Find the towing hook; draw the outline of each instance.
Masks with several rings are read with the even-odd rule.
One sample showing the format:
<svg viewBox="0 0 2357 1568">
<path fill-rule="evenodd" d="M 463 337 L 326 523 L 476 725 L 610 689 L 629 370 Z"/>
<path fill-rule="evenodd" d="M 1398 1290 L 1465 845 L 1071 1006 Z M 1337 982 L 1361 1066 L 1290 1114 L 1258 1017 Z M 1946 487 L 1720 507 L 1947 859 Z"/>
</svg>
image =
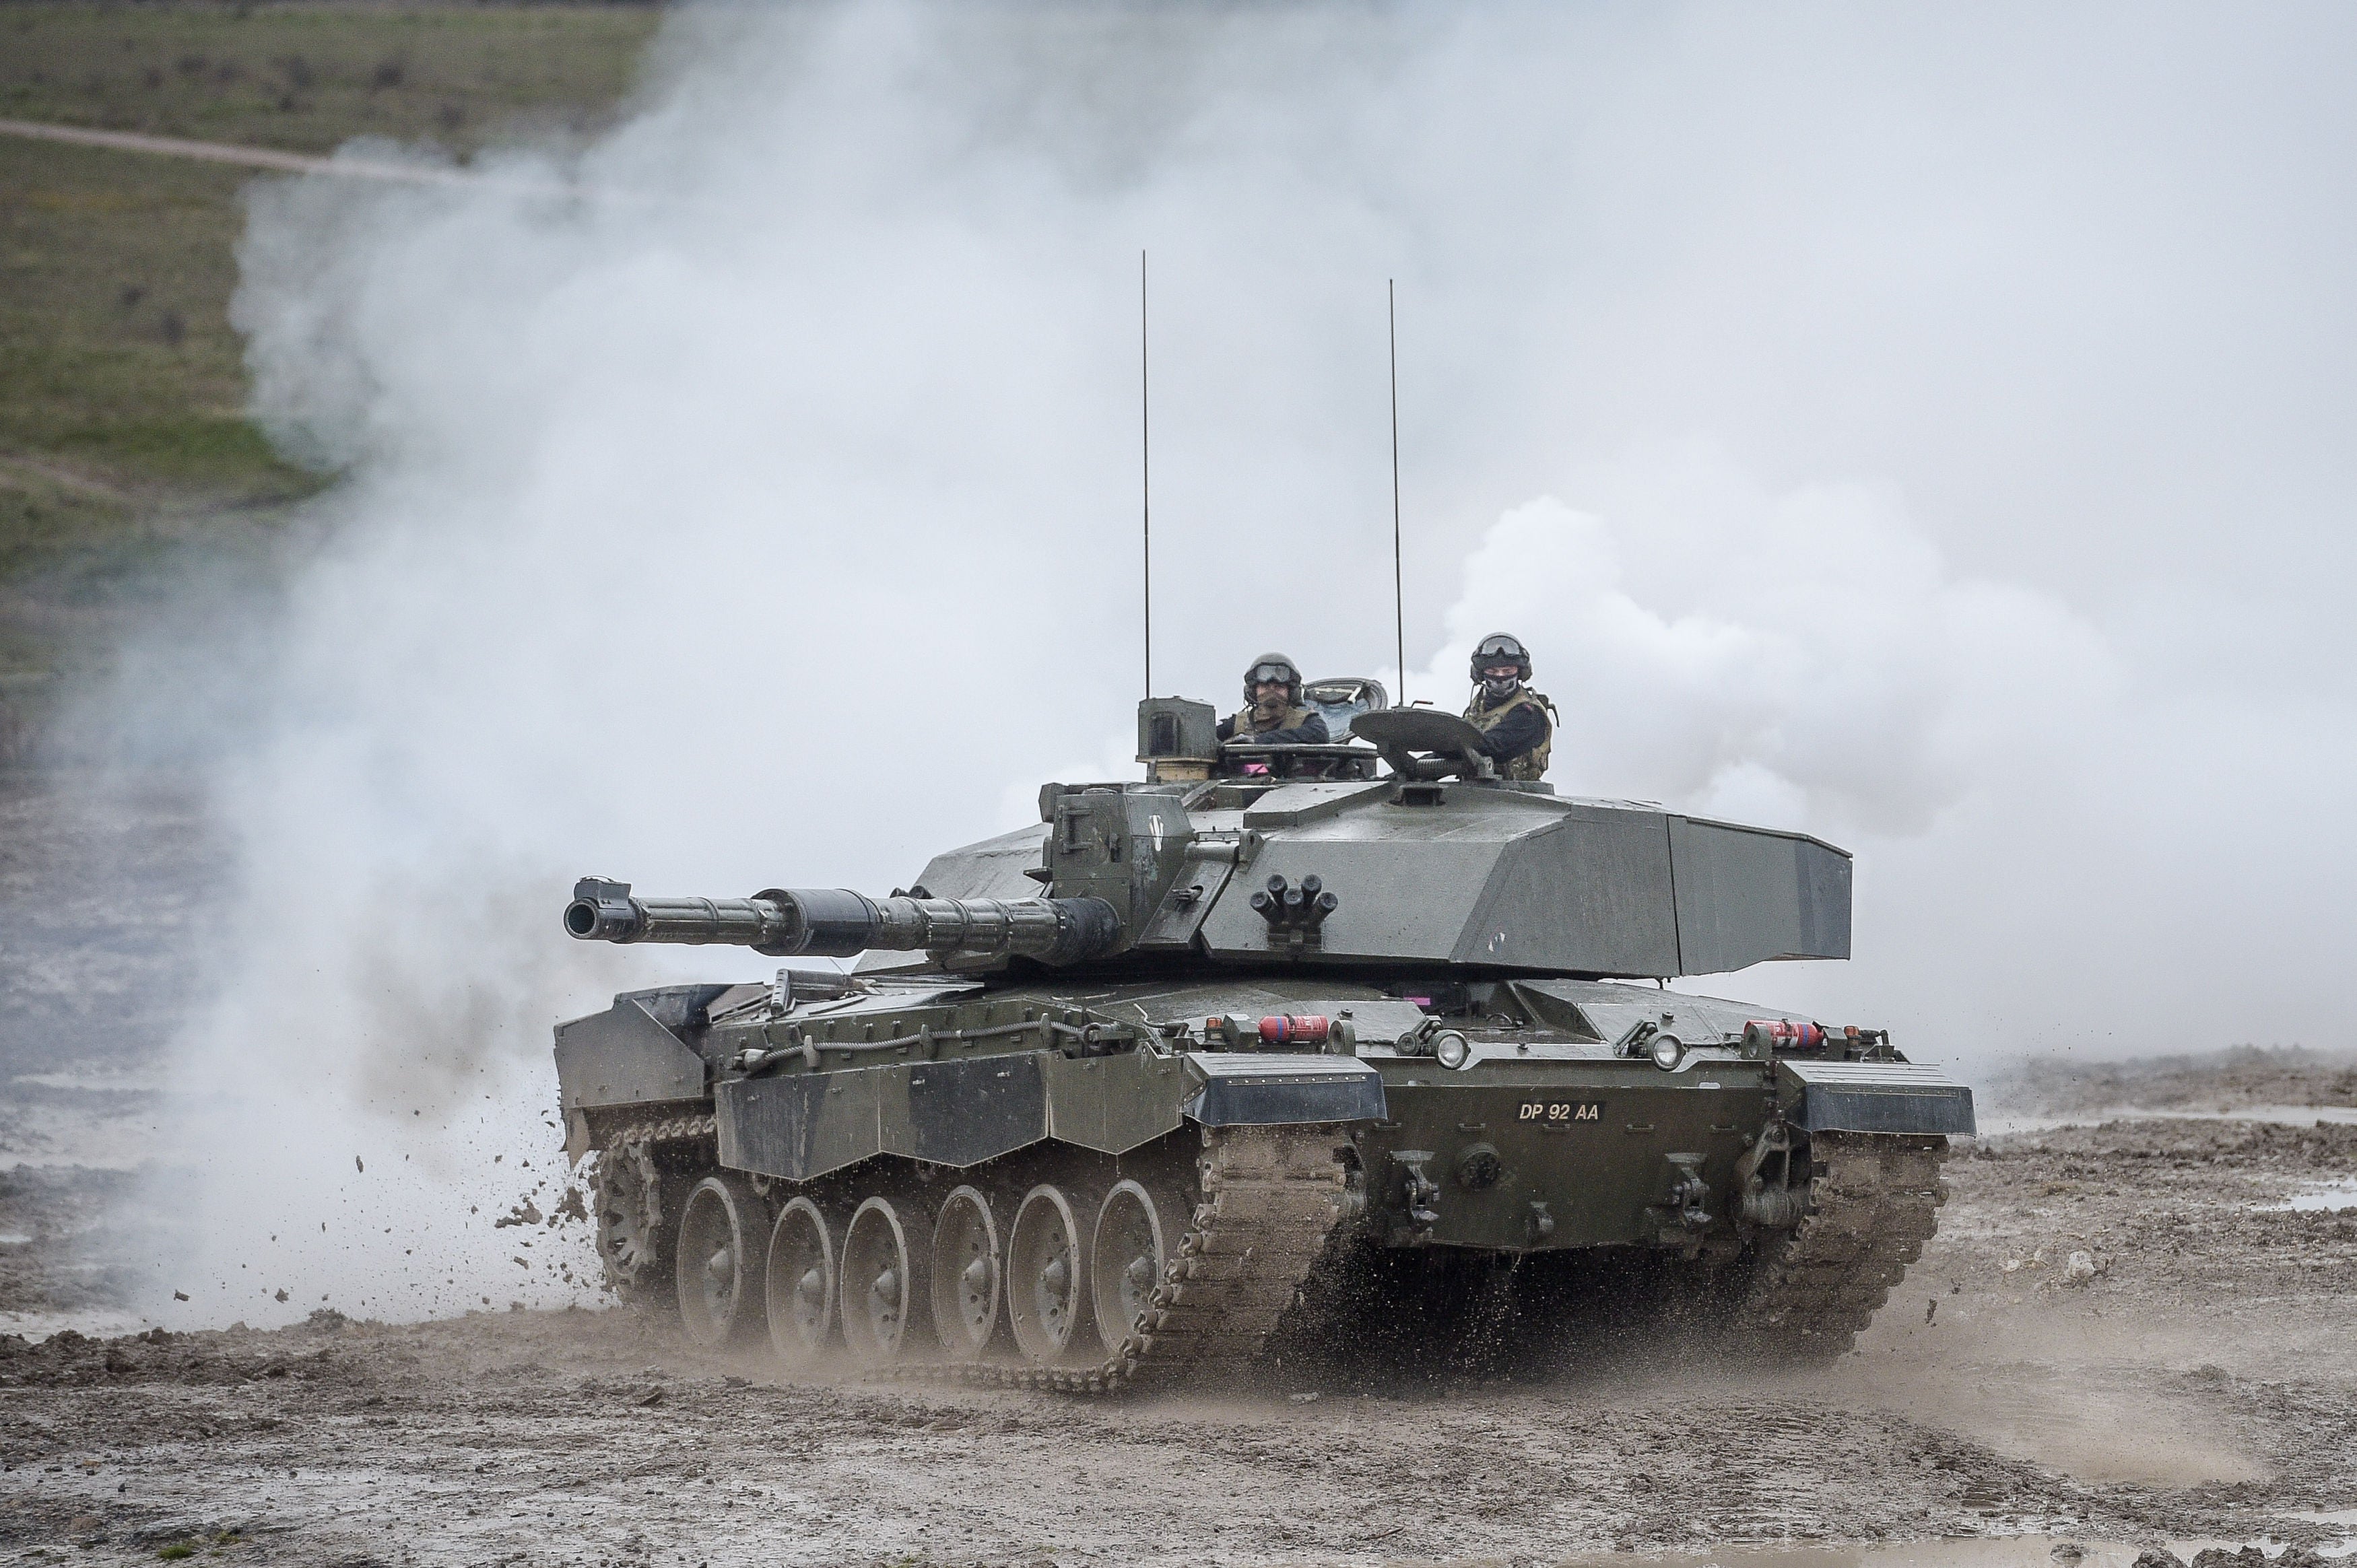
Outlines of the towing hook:
<svg viewBox="0 0 2357 1568">
<path fill-rule="evenodd" d="M 1399 1242 L 1410 1246 L 1428 1245 L 1431 1231 L 1440 1218 L 1436 1206 L 1442 1190 L 1425 1167 L 1437 1156 L 1431 1150 L 1402 1150 L 1390 1152 L 1389 1160 L 1398 1169 L 1399 1195 L 1405 1212 L 1404 1220 L 1394 1222 Z"/>
</svg>

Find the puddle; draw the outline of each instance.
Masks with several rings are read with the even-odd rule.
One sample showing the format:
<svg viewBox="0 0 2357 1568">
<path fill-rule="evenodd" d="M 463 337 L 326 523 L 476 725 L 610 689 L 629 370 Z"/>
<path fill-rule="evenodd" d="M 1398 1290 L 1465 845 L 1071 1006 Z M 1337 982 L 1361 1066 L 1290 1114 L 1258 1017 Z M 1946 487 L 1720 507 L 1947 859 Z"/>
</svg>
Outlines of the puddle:
<svg viewBox="0 0 2357 1568">
<path fill-rule="evenodd" d="M 0 1091 L 0 1171 L 18 1167 L 129 1169 L 145 1162 L 164 1138 L 166 1126 L 155 1094 L 144 1087 L 124 1086 L 97 1090 L 85 1085 L 60 1094 L 53 1082 L 47 1095 Z M 44 1079 L 63 1079 L 70 1075 L 42 1074 Z M 27 1081 L 21 1077 L 5 1081 L 12 1087 Z"/>
<path fill-rule="evenodd" d="M 2254 1206 L 2262 1211 L 2340 1211 L 2357 1208 L 2357 1176 L 2303 1183 L 2282 1202 Z"/>
<path fill-rule="evenodd" d="M 2148 1386 L 2125 1390 L 2090 1374 L 2085 1357 L 2115 1353 L 2117 1346 L 2099 1335 L 2091 1341 L 2072 1328 L 2034 1342 L 2011 1329 L 2004 1337 L 2008 1353 L 2056 1355 L 2057 1361 L 2021 1360 L 1995 1370 L 1980 1361 L 1951 1366 L 1918 1344 L 1910 1354 L 1886 1361 L 1875 1351 L 1894 1349 L 1911 1336 L 1900 1324 L 1880 1325 L 1861 1355 L 1813 1380 L 1818 1388 L 1846 1402 L 1886 1410 L 1916 1422 L 1964 1434 L 2012 1458 L 2024 1459 L 2089 1483 L 2186 1487 L 2261 1480 L 2266 1470 L 2201 1403 Z"/>
<path fill-rule="evenodd" d="M 163 1091 L 167 1086 L 163 1079 L 130 1074 L 93 1074 L 57 1071 L 16 1074 L 10 1079 L 11 1083 L 58 1090 L 107 1093 L 125 1092 L 148 1093 Z"/>
<path fill-rule="evenodd" d="M 0 1231 L 0 1247 L 11 1247 L 28 1245 L 33 1239 L 29 1234 L 16 1231 Z"/>
<path fill-rule="evenodd" d="M 2174 1120 L 2248 1122 L 2309 1127 L 2319 1122 L 2357 1126 L 2357 1107 L 2262 1105 L 2215 1111 L 2147 1109 L 2127 1106 L 2065 1114 L 1983 1115 L 1978 1122 L 1978 1137 L 1985 1138 L 2081 1126 L 2092 1126 L 2120 1120 Z"/>
<path fill-rule="evenodd" d="M 2047 1535 L 1964 1538 L 1853 1545 L 1783 1544 L 1727 1545 L 1687 1552 L 1580 1553 L 1561 1560 L 1566 1568 L 2130 1568 L 2143 1549 L 2125 1543 Z M 2244 1543 L 2210 1538 L 2167 1541 L 2168 1548 L 2187 1564 L 2202 1550 L 2256 1544 L 2272 1558 L 2283 1554 L 2284 1543 L 2271 1540 Z M 2343 1523 L 2357 1520 L 2357 1509 L 2339 1513 L 2289 1515 L 2322 1522 Z M 2357 1549 L 2357 1541 L 2344 1541 L 2318 1549 L 2320 1556 L 2344 1556 Z"/>
<path fill-rule="evenodd" d="M 38 1344 L 55 1334 L 70 1329 L 91 1338 L 116 1337 L 146 1330 L 154 1319 L 114 1308 L 72 1312 L 29 1313 L 22 1312 L 0 1312 L 0 1334 L 15 1334 Z"/>
<path fill-rule="evenodd" d="M 71 1150 L 50 1155 L 0 1155 L 0 1173 L 19 1169 L 135 1171 L 149 1163 L 145 1154 L 113 1152 L 97 1153 Z"/>
</svg>

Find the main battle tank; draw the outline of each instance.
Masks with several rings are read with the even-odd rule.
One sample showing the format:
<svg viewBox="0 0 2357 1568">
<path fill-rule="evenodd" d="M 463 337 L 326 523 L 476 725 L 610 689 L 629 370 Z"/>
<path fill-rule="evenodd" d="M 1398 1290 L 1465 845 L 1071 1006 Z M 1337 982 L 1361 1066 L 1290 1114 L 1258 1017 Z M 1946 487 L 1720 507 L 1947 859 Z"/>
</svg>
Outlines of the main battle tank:
<svg viewBox="0 0 2357 1568">
<path fill-rule="evenodd" d="M 1816 839 L 1498 779 L 1455 716 L 1385 706 L 1372 682 L 1318 682 L 1350 743 L 1308 748 L 1219 745 L 1208 704 L 1152 698 L 1138 714 L 1145 782 L 1046 785 L 1037 824 L 937 856 L 905 891 L 773 888 L 743 899 L 643 897 L 624 883 L 584 878 L 563 918 L 577 940 L 733 944 L 782 959 L 863 956 L 854 971 L 786 966 L 767 980 L 626 992 L 606 1011 L 557 1026 L 555 1051 L 569 1155 L 593 1158 L 598 1251 L 620 1294 L 678 1313 L 696 1343 L 767 1343 L 797 1367 L 834 1358 L 1003 1383 L 1091 1391 L 1201 1384 L 1249 1367 L 1277 1334 L 1371 1346 L 1399 1364 L 1448 1354 L 1446 1325 L 1556 1263 L 1595 1262 L 1650 1282 L 1650 1320 L 1755 1356 L 1815 1361 L 1846 1350 L 1933 1231 L 1948 1138 L 1975 1130 L 1970 1089 L 1897 1052 L 1886 1034 L 1665 988 L 1668 979 L 1849 954 L 1850 857 Z M 1522 1328 L 1547 1330 L 1548 1297 L 1524 1291 Z"/>
</svg>

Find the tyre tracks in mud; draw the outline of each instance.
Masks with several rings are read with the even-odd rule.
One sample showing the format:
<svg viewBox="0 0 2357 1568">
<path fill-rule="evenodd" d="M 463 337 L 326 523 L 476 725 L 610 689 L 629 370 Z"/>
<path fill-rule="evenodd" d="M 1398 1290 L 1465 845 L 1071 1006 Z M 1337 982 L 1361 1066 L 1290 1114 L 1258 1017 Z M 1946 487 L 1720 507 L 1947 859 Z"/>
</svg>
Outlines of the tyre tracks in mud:
<svg viewBox="0 0 2357 1568">
<path fill-rule="evenodd" d="M 2357 1156 L 2357 1130 L 2200 1129 L 2130 1122 L 1997 1143 L 1948 1163 L 1942 1229 L 1855 1353 L 1820 1370 L 1765 1378 L 1710 1368 L 1673 1325 L 1648 1354 L 1564 1356 L 1545 1380 L 1366 1390 L 1286 1367 L 1242 1394 L 1096 1401 L 980 1388 L 784 1380 L 764 1356 L 700 1356 L 630 1313 L 502 1313 L 396 1327 L 336 1321 L 284 1330 L 0 1347 L 1 1546 L 71 1545 L 78 1561 L 142 1561 L 198 1528 L 244 1530 L 257 1554 L 292 1561 L 633 1561 L 694 1552 L 690 1562 L 1014 1563 L 1051 1556 L 1168 1563 L 1444 1561 L 1798 1540 L 1833 1542 L 2050 1531 L 2122 1541 L 2323 1536 L 2315 1511 L 2357 1507 L 2357 1368 L 2351 1367 L 2352 1217 L 2257 1208 Z M 2097 1273 L 2068 1284 L 2062 1262 L 2078 1247 L 2095 1253 Z M 2155 1245 L 2181 1230 L 2202 1246 Z"/>
<path fill-rule="evenodd" d="M 108 1537 L 81 1560 L 142 1557 L 198 1530 L 228 1530 L 299 1561 L 357 1555 L 431 1563 L 697 1552 L 694 1561 L 1015 1563 L 1070 1552 L 1136 1563 L 1451 1559 L 1795 1538 L 1832 1541 L 2052 1529 L 2116 1539 L 2256 1533 L 2313 1499 L 2245 1483 L 2171 1488 L 2096 1484 L 1860 1400 L 1855 1374 L 1827 1388 L 1610 1369 L 1545 1388 L 1473 1388 L 1415 1401 L 1375 1397 L 1081 1400 L 984 1389 L 761 1383 L 745 1361 L 687 1355 L 621 1313 L 518 1313 L 395 1328 L 359 1324 L 62 1347 L 1 1357 L 0 1445 L 16 1506 L 0 1511 L 0 1545 L 47 1543 L 72 1519 Z M 2264 1412 L 2283 1391 L 2233 1377 L 2204 1396 L 2216 1417 Z"/>
</svg>

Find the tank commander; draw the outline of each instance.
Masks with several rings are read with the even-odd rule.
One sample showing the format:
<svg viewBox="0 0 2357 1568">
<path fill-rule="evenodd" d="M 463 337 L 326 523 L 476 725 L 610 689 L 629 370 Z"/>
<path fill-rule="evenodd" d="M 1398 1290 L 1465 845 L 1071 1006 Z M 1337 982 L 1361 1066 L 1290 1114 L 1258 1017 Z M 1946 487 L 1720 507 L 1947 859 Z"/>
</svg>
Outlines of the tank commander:
<svg viewBox="0 0 2357 1568">
<path fill-rule="evenodd" d="M 1506 779 L 1533 782 L 1542 778 L 1548 765 L 1553 728 L 1554 704 L 1544 695 L 1528 688 L 1533 667 L 1527 649 L 1512 635 L 1501 633 L 1483 638 L 1471 656 L 1469 674 L 1476 686 L 1472 700 L 1462 716 L 1483 733 L 1481 748 Z"/>
<path fill-rule="evenodd" d="M 1258 657 L 1244 673 L 1243 692 L 1247 705 L 1237 714 L 1221 721 L 1216 731 L 1218 740 L 1266 746 L 1329 745 L 1330 735 L 1320 714 L 1300 704 L 1303 681 L 1297 668 L 1285 654 L 1271 652 Z M 1247 771 L 1264 771 L 1275 759 L 1256 759 L 1244 765 Z"/>
</svg>

